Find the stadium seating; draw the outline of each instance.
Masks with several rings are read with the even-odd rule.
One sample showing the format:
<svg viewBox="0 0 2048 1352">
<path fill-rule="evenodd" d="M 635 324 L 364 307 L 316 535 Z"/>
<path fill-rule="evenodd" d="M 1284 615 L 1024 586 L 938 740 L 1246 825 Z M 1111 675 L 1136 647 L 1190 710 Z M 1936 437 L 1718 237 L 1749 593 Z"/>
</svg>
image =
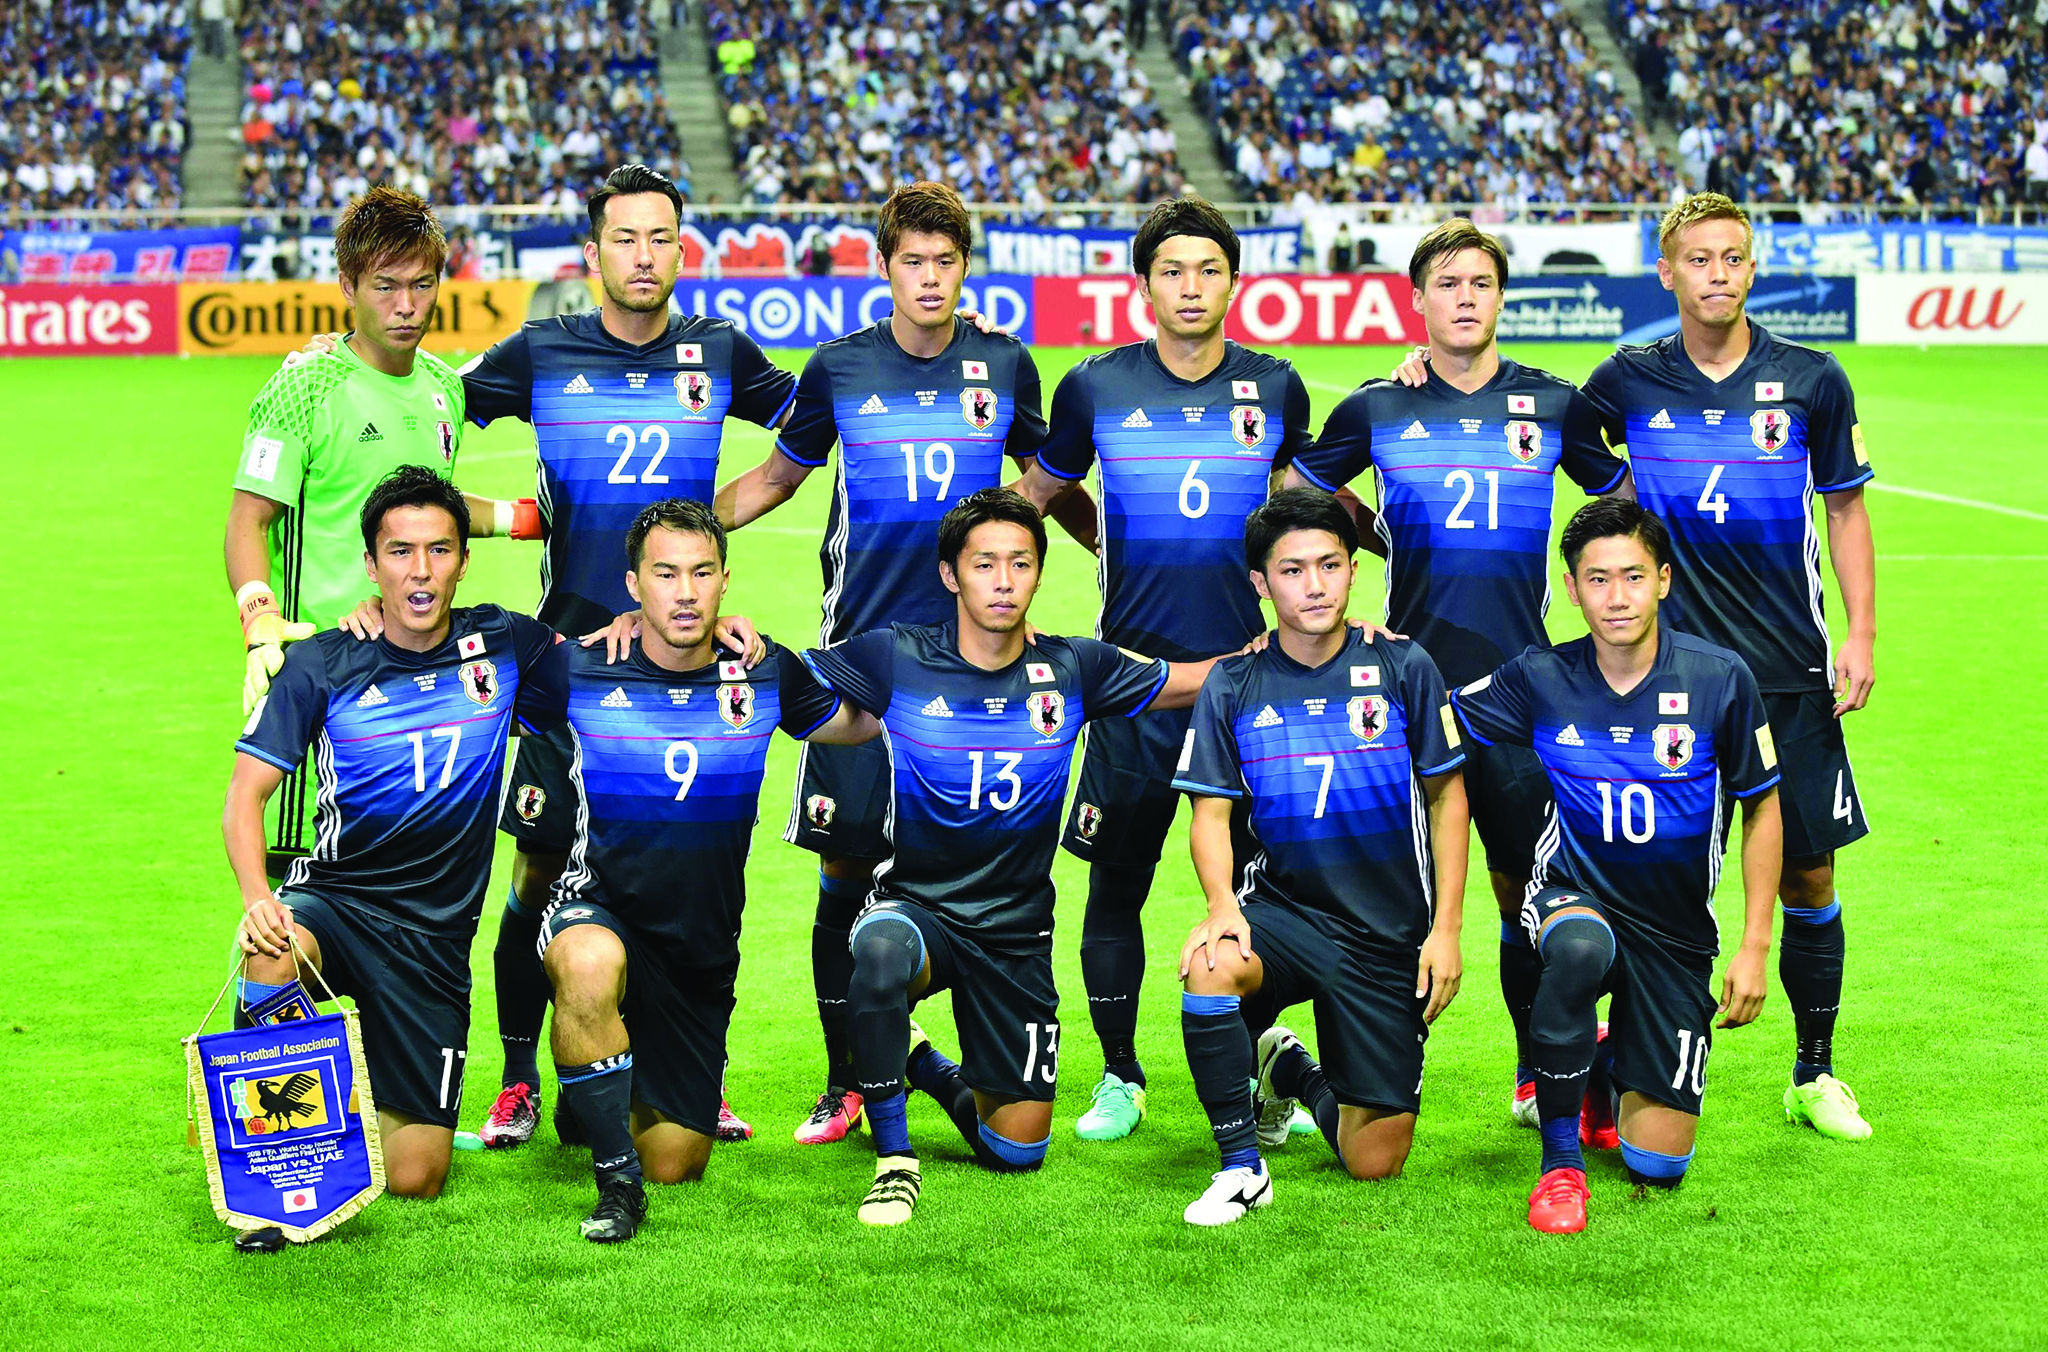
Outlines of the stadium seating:
<svg viewBox="0 0 2048 1352">
<path fill-rule="evenodd" d="M 1146 201 L 1177 193 L 1182 184 L 1176 133 L 1155 110 L 1147 81 L 1128 51 L 1118 12 L 1101 0 L 994 3 L 934 0 L 910 10 L 873 0 L 710 0 L 707 19 L 729 112 L 735 162 L 747 201 L 880 201 L 901 180 L 950 181 L 970 200 L 1020 202 L 1035 208 L 1086 200 Z"/>
<path fill-rule="evenodd" d="M 182 155 L 187 133 L 184 87 L 191 41 L 186 8 L 172 0 L 99 0 L 17 0 L 0 6 L 0 215 L 29 210 L 173 207 L 180 203 Z"/>
<path fill-rule="evenodd" d="M 397 7 L 383 0 L 344 0 L 314 8 L 282 0 L 246 0 L 240 28 L 246 95 L 243 113 L 245 197 L 249 205 L 331 211 L 375 181 L 395 182 L 447 207 L 536 202 L 576 210 L 589 189 L 616 163 L 639 160 L 669 173 L 688 195 L 688 165 L 660 88 L 655 33 L 630 6 L 578 0 L 541 4 L 520 0 L 432 0 Z"/>
<path fill-rule="evenodd" d="M 1743 0 L 1689 8 L 1647 0 L 1609 0 L 1612 26 L 1628 47 L 1652 104 L 1668 110 L 1679 128 L 1682 166 L 1689 186 L 1714 188 L 1746 200 L 1897 204 L 1937 208 L 2007 206 L 2020 199 L 2020 164 L 2027 142 L 2048 137 L 2048 57 L 2037 5 L 2000 0 L 1902 5 L 1849 0 Z"/>
<path fill-rule="evenodd" d="M 1476 6 L 1445 0 L 1196 0 L 1175 25 L 1176 50 L 1246 197 L 1297 204 L 1353 201 L 1530 203 L 1655 201 L 1669 197 L 1674 173 L 1667 157 L 1645 145 L 1636 111 L 1617 89 L 1612 71 L 1594 60 L 1584 30 L 1565 12 Z"/>
</svg>

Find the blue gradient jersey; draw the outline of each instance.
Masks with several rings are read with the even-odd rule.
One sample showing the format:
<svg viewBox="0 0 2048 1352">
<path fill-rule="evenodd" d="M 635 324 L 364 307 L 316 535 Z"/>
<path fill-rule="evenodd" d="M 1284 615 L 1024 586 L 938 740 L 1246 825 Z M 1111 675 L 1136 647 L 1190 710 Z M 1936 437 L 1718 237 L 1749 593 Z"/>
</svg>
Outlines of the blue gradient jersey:
<svg viewBox="0 0 2048 1352">
<path fill-rule="evenodd" d="M 1491 675 L 1453 692 L 1453 704 L 1466 729 L 1482 742 L 1532 746 L 1545 767 L 1557 808 L 1538 843 L 1530 896 L 1548 886 L 1585 890 L 1638 929 L 1682 949 L 1712 956 L 1719 946 L 1711 899 L 1722 867 L 1727 799 L 1752 797 L 1778 784 L 1777 756 L 1755 681 L 1739 656 L 1691 636 L 1664 629 L 1652 671 L 1627 695 L 1616 694 L 1598 668 L 1591 636 L 1522 654 Z"/>
<path fill-rule="evenodd" d="M 1250 798 L 1250 823 L 1261 849 L 1246 871 L 1242 897 L 1286 904 L 1347 941 L 1386 950 L 1415 951 L 1428 934 L 1434 897 L 1427 808 L 1419 778 L 1449 773 L 1465 761 L 1441 674 L 1422 646 L 1408 641 L 1368 641 L 1360 631 L 1347 629 L 1345 646 L 1331 661 L 1313 669 L 1300 665 L 1273 643 L 1262 652 L 1228 658 L 1213 667 L 1197 701 L 1176 788 L 1200 797 Z"/>
<path fill-rule="evenodd" d="M 481 426 L 506 416 L 532 423 L 538 443 L 538 496 L 545 532 L 539 617 L 567 634 L 588 631 L 635 607 L 625 588 L 624 534 L 641 508 L 663 497 L 713 500 L 723 421 L 729 415 L 771 427 L 793 399 L 794 377 L 771 364 L 753 340 L 726 320 L 676 315 L 661 338 L 643 347 L 624 344 L 604 329 L 599 311 L 529 322 L 462 369 L 468 415 Z"/>
<path fill-rule="evenodd" d="M 1040 635 L 1019 660 L 1001 671 L 985 671 L 960 657 L 954 623 L 936 626 L 895 625 L 803 656 L 823 685 L 882 720 L 891 767 L 890 835 L 895 854 L 877 871 L 874 900 L 908 900 L 962 927 L 981 941 L 1012 951 L 1048 952 L 1053 924 L 1052 866 L 1075 739 L 1087 720 L 1139 713 L 1155 699 L 1168 677 L 1165 661 L 1138 661 L 1097 640 Z"/>
<path fill-rule="evenodd" d="M 1626 442 L 1639 500 L 1666 523 L 1673 542 L 1673 583 L 1661 612 L 1661 622 L 1734 650 L 1749 664 L 1762 691 L 1819 691 L 1830 687 L 1830 657 L 1812 495 L 1855 489 L 1872 478 L 1847 377 L 1832 355 L 1774 337 L 1752 321 L 1750 355 L 1720 382 L 1710 381 L 1689 358 L 1677 334 L 1650 345 L 1622 347 L 1595 370 L 1585 386 L 1612 443 Z"/>
<path fill-rule="evenodd" d="M 299 767 L 311 746 L 317 779 L 316 838 L 312 853 L 293 862 L 284 887 L 311 886 L 396 926 L 466 940 L 474 934 L 491 869 L 493 833 L 509 733 L 515 717 L 532 731 L 552 726 L 548 708 L 560 699 L 552 672 L 553 630 L 533 619 L 490 605 L 453 610 L 450 639 L 428 653 L 410 653 L 383 640 L 359 641 L 341 630 L 326 630 L 288 649 L 285 662 L 235 747 L 288 773 Z"/>
<path fill-rule="evenodd" d="M 1074 481 L 1100 461 L 1103 604 L 1097 637 L 1170 660 L 1200 660 L 1240 648 L 1264 627 L 1257 599 L 1248 578 L 1242 543 L 1245 518 L 1268 497 L 1270 472 L 1288 462 L 1309 440 L 1310 407 L 1306 389 L 1291 363 L 1226 342 L 1223 363 L 1203 381 L 1185 381 L 1168 371 L 1150 340 L 1091 356 L 1069 371 L 1055 391 L 1049 432 L 1037 460 L 1049 474 Z"/>
<path fill-rule="evenodd" d="M 951 344 L 933 359 L 911 357 L 897 345 L 887 320 L 819 346 L 804 368 L 791 417 L 776 447 L 794 463 L 815 469 L 827 463 L 837 440 L 840 457 L 821 555 L 824 589 L 821 643 L 829 645 L 893 622 L 938 625 L 954 614 L 955 603 L 936 571 L 939 521 L 960 498 L 1006 481 L 1005 456 L 1026 460 L 1036 454 L 1045 432 L 1038 373 L 1027 349 L 1013 336 L 983 333 L 957 320 Z"/>
<path fill-rule="evenodd" d="M 1589 495 L 1609 492 L 1627 471 L 1602 441 L 1597 411 L 1567 380 L 1502 358 L 1496 377 L 1469 395 L 1431 372 L 1427 385 L 1414 390 L 1393 381 L 1373 380 L 1352 393 L 1332 412 L 1317 443 L 1299 456 L 1295 465 L 1309 481 L 1333 492 L 1371 468 L 1378 487 L 1378 532 L 1388 547 L 1387 624 L 1423 643 L 1452 684 L 1464 684 L 1495 669 L 1510 656 L 1548 641 L 1543 620 L 1549 601 L 1549 545 L 1554 476 L 1560 468 Z"/>
<path fill-rule="evenodd" d="M 763 661 L 750 670 L 728 652 L 695 671 L 674 672 L 653 663 L 636 643 L 627 659 L 608 665 L 603 650 L 564 643 L 556 649 L 566 673 L 566 711 L 576 747 L 572 773 L 584 805 L 569 863 L 554 893 L 558 902 L 592 901 L 644 932 L 688 947 L 679 960 L 690 966 L 723 967 L 735 962 L 745 895 L 744 877 L 771 735 L 776 728 L 801 739 L 837 712 L 839 699 L 820 688 L 796 655 L 770 642 Z"/>
</svg>

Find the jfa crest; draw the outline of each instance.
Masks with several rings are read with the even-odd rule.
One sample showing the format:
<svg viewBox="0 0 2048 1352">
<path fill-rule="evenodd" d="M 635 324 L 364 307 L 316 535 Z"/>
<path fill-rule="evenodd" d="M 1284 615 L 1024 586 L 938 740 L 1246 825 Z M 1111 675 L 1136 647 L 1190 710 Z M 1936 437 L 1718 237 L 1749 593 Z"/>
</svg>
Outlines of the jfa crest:
<svg viewBox="0 0 2048 1352">
<path fill-rule="evenodd" d="M 693 413 L 702 412 L 711 402 L 712 384 L 709 374 L 702 371 L 682 371 L 675 376 L 674 383 L 679 403 Z"/>
<path fill-rule="evenodd" d="M 498 691 L 494 662 L 487 660 L 478 660 L 463 664 L 459 670 L 460 681 L 465 694 L 474 702 L 488 707 Z"/>
<path fill-rule="evenodd" d="M 1099 830 L 1102 820 L 1101 810 L 1094 804 L 1083 802 L 1077 805 L 1075 820 L 1076 833 L 1083 839 L 1093 839 Z"/>
<path fill-rule="evenodd" d="M 455 450 L 455 438 L 452 423 L 445 421 L 437 421 L 437 438 L 438 448 L 445 463 L 451 463 Z"/>
<path fill-rule="evenodd" d="M 1766 453 L 1773 454 L 1781 453 L 1787 444 L 1791 420 L 1789 414 L 1779 407 L 1755 411 L 1750 418 L 1753 444 Z"/>
<path fill-rule="evenodd" d="M 1062 693 L 1055 691 L 1033 691 L 1025 701 L 1033 729 L 1043 737 L 1052 737 L 1064 726 L 1064 699 Z"/>
<path fill-rule="evenodd" d="M 996 418 L 996 397 L 991 389 L 980 387 L 969 387 L 961 389 L 959 397 L 965 421 L 977 431 L 986 430 Z"/>
<path fill-rule="evenodd" d="M 1527 463 L 1535 459 L 1541 452 L 1542 429 L 1537 423 L 1520 420 L 1506 422 L 1504 429 L 1509 451 L 1519 462 Z"/>
<path fill-rule="evenodd" d="M 524 784 L 517 787 L 514 794 L 514 810 L 521 820 L 528 822 L 534 821 L 542 814 L 547 798 L 546 792 L 535 784 Z"/>
<path fill-rule="evenodd" d="M 716 694 L 719 713 L 723 719 L 736 729 L 744 728 L 754 715 L 754 690 L 750 684 L 726 684 L 718 687 Z"/>
<path fill-rule="evenodd" d="M 326 1126 L 329 1121 L 323 1067 L 312 1064 L 273 1078 L 245 1078 L 234 1082 L 233 1110 L 243 1119 L 243 1130 L 250 1135 L 268 1137 L 292 1131 Z"/>
<path fill-rule="evenodd" d="M 1230 411 L 1229 420 L 1234 438 L 1246 448 L 1255 448 L 1264 441 L 1266 433 L 1266 415 L 1264 409 L 1257 405 L 1236 405 Z"/>
<path fill-rule="evenodd" d="M 1348 718 L 1350 730 L 1363 742 L 1375 741 L 1385 730 L 1387 725 L 1387 704 L 1384 697 L 1376 695 L 1352 697 L 1348 703 Z"/>
<path fill-rule="evenodd" d="M 807 822 L 816 829 L 823 830 L 828 829 L 836 814 L 836 802 L 833 798 L 823 795 L 812 795 L 806 800 L 804 809 Z"/>
<path fill-rule="evenodd" d="M 1661 724 L 1654 729 L 1652 739 L 1654 753 L 1660 766 L 1667 770 L 1675 770 L 1683 767 L 1692 759 L 1696 734 L 1688 724 Z"/>
</svg>

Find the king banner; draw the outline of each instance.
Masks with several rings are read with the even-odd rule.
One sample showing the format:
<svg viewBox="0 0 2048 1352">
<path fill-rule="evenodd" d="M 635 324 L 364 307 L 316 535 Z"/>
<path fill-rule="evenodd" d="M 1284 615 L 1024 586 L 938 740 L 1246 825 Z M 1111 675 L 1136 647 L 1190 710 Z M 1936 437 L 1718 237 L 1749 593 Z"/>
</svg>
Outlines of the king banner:
<svg viewBox="0 0 2048 1352">
<path fill-rule="evenodd" d="M 385 1191 L 385 1176 L 376 1116 L 355 1011 L 305 1017 L 301 1006 L 282 1012 L 281 1021 L 186 1039 L 188 1082 L 199 1145 L 203 1148 L 214 1211 L 222 1221 L 243 1231 L 275 1225 L 293 1242 L 310 1242 L 355 1214 Z"/>
</svg>

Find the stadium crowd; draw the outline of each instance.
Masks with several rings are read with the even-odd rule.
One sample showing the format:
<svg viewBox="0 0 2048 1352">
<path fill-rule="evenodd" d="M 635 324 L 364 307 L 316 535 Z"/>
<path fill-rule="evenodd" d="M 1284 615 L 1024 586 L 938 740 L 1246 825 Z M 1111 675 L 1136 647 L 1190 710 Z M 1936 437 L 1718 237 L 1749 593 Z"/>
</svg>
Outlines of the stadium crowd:
<svg viewBox="0 0 2048 1352">
<path fill-rule="evenodd" d="M 749 203 L 881 201 L 898 181 L 923 178 L 952 184 L 971 200 L 1023 202 L 1034 207 L 1089 200 L 1150 201 L 1177 194 L 1183 184 L 1176 132 L 1157 110 L 1146 78 L 1133 59 L 1117 11 L 1102 0 L 1009 0 L 992 8 L 962 0 L 932 0 L 906 8 L 859 0 L 711 0 L 707 15 L 728 108 L 736 167 Z"/>
<path fill-rule="evenodd" d="M 0 8 L 0 215 L 35 210 L 176 207 L 180 202 L 182 154 L 187 135 L 185 80 L 190 42 L 188 10 L 175 0 L 12 0 Z"/>
<path fill-rule="evenodd" d="M 1687 182 L 1747 200 L 1896 204 L 1943 208 L 2011 205 L 2048 196 L 2048 50 L 2043 43 L 2048 4 L 1951 0 L 1885 4 L 1856 0 L 1729 0 L 1693 8 L 1658 0 L 1610 0 L 1614 28 L 1630 49 L 1648 100 L 1680 126 L 1681 166 Z"/>
<path fill-rule="evenodd" d="M 1664 201 L 1672 192 L 1676 168 L 1662 151 L 1647 147 L 1639 119 L 1606 64 L 1594 60 L 1585 31 L 1554 3 L 1510 13 L 1437 0 L 1279 0 L 1261 5 L 1197 0 L 1175 26 L 1176 49 L 1242 191 L 1249 198 L 1295 205 L 1351 201 L 1486 202 L 1509 208 L 1532 201 Z"/>
<path fill-rule="evenodd" d="M 669 173 L 688 194 L 689 168 L 659 84 L 655 31 L 635 6 L 591 0 L 542 5 L 519 0 L 427 0 L 402 6 L 385 0 L 347 0 L 319 7 L 302 0 L 246 0 L 239 30 L 247 95 L 242 112 L 244 197 L 249 205 L 335 210 L 377 181 L 401 185 L 446 207 L 539 202 L 573 212 L 610 165 L 641 161 Z"/>
</svg>

